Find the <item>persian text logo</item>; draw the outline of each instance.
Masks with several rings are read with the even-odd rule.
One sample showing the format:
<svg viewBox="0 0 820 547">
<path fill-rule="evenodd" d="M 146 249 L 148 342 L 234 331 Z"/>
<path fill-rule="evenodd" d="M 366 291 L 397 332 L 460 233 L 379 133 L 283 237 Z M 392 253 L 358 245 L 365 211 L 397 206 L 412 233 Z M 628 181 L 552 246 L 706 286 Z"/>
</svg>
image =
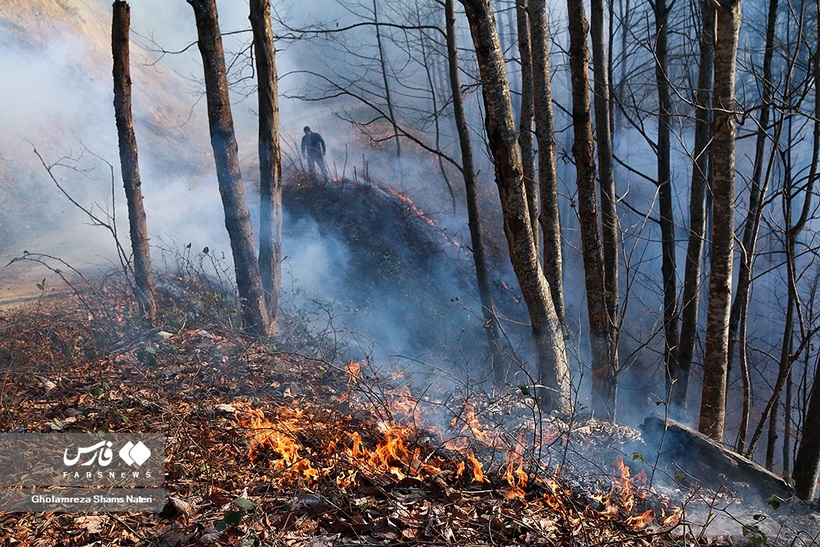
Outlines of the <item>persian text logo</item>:
<svg viewBox="0 0 820 547">
<path fill-rule="evenodd" d="M 81 447 L 76 450 L 76 455 L 69 457 L 70 449 L 65 449 L 63 456 L 63 463 L 69 467 L 77 465 L 84 466 L 90 466 L 96 463 L 105 468 L 113 462 L 113 442 L 104 440 L 89 446 Z M 134 466 L 141 467 L 151 456 L 152 452 L 141 440 L 135 444 L 130 440 L 122 446 L 118 452 L 119 457 L 129 466 Z"/>
</svg>

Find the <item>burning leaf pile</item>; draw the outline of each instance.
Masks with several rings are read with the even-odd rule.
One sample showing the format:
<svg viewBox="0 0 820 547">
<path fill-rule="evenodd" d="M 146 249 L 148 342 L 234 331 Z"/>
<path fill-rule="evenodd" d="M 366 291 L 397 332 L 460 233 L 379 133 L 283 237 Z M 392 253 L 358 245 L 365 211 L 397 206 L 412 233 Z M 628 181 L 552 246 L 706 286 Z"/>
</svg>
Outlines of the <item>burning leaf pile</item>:
<svg viewBox="0 0 820 547">
<path fill-rule="evenodd" d="M 292 351 L 278 352 L 207 325 L 184 325 L 174 330 L 124 338 L 114 349 L 90 351 L 81 344 L 84 319 L 60 308 L 61 322 L 45 311 L 1 321 L 0 356 L 7 362 L 0 402 L 1 431 L 139 431 L 161 433 L 166 437 L 165 484 L 169 499 L 163 513 L 61 514 L 0 514 L 0 542 L 4 545 L 72 546 L 89 545 L 285 545 L 292 546 L 355 545 L 592 545 L 596 544 L 671 545 L 669 529 L 660 529 L 664 515 L 623 465 L 586 495 L 564 481 L 560 465 L 540 466 L 534 462 L 553 458 L 552 444 L 561 442 L 568 432 L 545 432 L 536 447 L 525 433 L 491 425 L 494 408 L 477 400 L 440 401 L 414 396 L 400 375 L 381 384 L 356 361 L 339 366 Z M 48 332 L 36 353 L 27 339 L 35 332 Z M 438 404 L 440 425 L 436 426 L 430 403 Z"/>
</svg>

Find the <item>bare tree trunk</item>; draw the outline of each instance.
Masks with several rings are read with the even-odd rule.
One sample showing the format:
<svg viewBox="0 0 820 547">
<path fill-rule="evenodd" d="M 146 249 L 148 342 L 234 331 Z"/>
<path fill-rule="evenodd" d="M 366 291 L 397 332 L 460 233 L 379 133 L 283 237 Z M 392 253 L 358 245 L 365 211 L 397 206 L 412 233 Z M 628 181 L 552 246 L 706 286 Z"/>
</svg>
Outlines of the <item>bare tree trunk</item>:
<svg viewBox="0 0 820 547">
<path fill-rule="evenodd" d="M 592 408 L 598 417 L 615 420 L 617 376 L 612 367 L 612 343 L 605 291 L 604 273 L 596 195 L 596 179 L 594 157 L 594 139 L 592 130 L 590 96 L 587 74 L 589 55 L 587 44 L 588 25 L 582 0 L 567 0 L 570 41 L 569 51 L 572 86 L 572 113 L 574 132 L 573 155 L 575 159 L 578 210 L 584 268 L 590 336 L 592 379 Z"/>
<path fill-rule="evenodd" d="M 437 68 L 440 61 L 437 56 L 431 56 L 428 50 L 428 37 L 425 31 L 421 31 L 419 35 L 419 43 L 422 61 L 430 90 L 430 96 L 435 130 L 435 150 L 442 150 L 441 139 L 442 135 L 441 128 L 440 102 L 438 97 L 441 93 L 441 86 L 437 84 L 435 76 L 440 74 L 441 70 Z M 457 209 L 457 200 L 445 166 L 445 159 L 443 154 L 436 154 L 441 174 L 450 195 L 453 214 Z M 420 29 L 424 25 L 421 14 L 419 1 L 417 0 L 415 5 L 416 11 L 416 21 Z M 449 71 L 445 76 L 449 77 Z"/>
<path fill-rule="evenodd" d="M 506 379 L 506 369 L 500 341 L 498 321 L 493 300 L 482 232 L 482 227 L 469 126 L 465 113 L 459 73 L 454 0 L 445 0 L 446 32 L 449 66 L 449 76 L 453 100 L 454 115 L 462 156 L 462 169 L 464 178 L 468 213 L 468 225 L 470 232 L 477 282 L 492 364 L 493 378 L 496 386 L 502 386 Z"/>
<path fill-rule="evenodd" d="M 728 333 L 731 296 L 734 226 L 735 133 L 734 90 L 738 35 L 740 23 L 740 0 L 718 0 L 715 63 L 713 142 L 713 207 L 712 252 L 704 361 L 704 374 L 699 426 L 699 431 L 718 441 L 722 441 L 724 433 L 728 358 Z"/>
<path fill-rule="evenodd" d="M 535 96 L 540 98 L 534 109 L 538 150 L 538 170 L 541 204 L 539 220 L 543 237 L 543 263 L 556 313 L 562 326 L 566 324 L 564 305 L 562 248 L 557 184 L 555 128 L 552 104 L 550 59 L 549 58 L 549 38 L 545 0 L 529 0 L 529 11 L 533 72 L 533 87 Z"/>
<path fill-rule="evenodd" d="M 820 427 L 804 427 L 803 432 L 794 467 L 793 477 L 795 484 L 795 494 L 804 501 L 810 502 L 815 498 L 816 485 L 820 476 Z M 807 413 L 807 423 L 817 424 L 820 419 L 820 384 L 815 377 Z"/>
<path fill-rule="evenodd" d="M 695 100 L 696 108 L 695 138 L 689 213 L 689 231 L 684 279 L 680 334 L 677 360 L 677 371 L 673 370 L 671 375 L 670 410 L 673 417 L 682 421 L 685 417 L 689 378 L 697 337 L 698 316 L 700 295 L 700 281 L 702 270 L 703 242 L 706 224 L 706 190 L 709 180 L 711 128 L 711 99 L 714 77 L 715 11 L 709 2 L 702 2 L 702 26 L 700 34 L 700 57 L 698 83 Z"/>
<path fill-rule="evenodd" d="M 265 301 L 272 333 L 277 331 L 279 322 L 279 297 L 281 289 L 282 227 L 281 153 L 279 135 L 278 79 L 275 61 L 276 53 L 270 17 L 270 0 L 250 0 L 250 19 L 253 31 L 258 87 L 259 123 L 260 198 L 260 241 L 259 260 L 262 285 L 265 295 Z"/>
<path fill-rule="evenodd" d="M 243 326 L 249 333 L 265 337 L 269 331 L 269 321 L 266 309 L 259 266 L 255 253 L 250 217 L 246 204 L 238 157 L 238 150 L 231 111 L 223 46 L 219 27 L 216 0 L 187 0 L 193 9 L 197 25 L 199 49 L 202 57 L 205 80 L 211 142 L 215 160 L 217 176 L 234 263 L 236 279 L 242 311 Z"/>
<path fill-rule="evenodd" d="M 791 449 L 792 429 L 793 422 L 792 418 L 793 392 L 794 388 L 793 379 L 793 369 L 790 369 L 788 376 L 784 404 L 785 411 L 784 416 L 783 441 L 781 454 L 782 458 L 782 476 L 786 477 L 790 476 L 792 459 Z"/>
<path fill-rule="evenodd" d="M 395 116 L 394 109 L 389 82 L 387 65 L 385 57 L 381 34 L 381 26 L 378 14 L 377 0 L 373 0 L 373 9 L 374 23 L 377 45 L 379 56 L 379 61 L 383 79 L 385 94 L 385 98 L 390 122 L 393 129 L 394 137 L 396 145 L 396 155 L 398 164 L 400 181 L 403 178 L 403 170 L 401 162 L 402 154 L 401 143 L 398 126 Z"/>
<path fill-rule="evenodd" d="M 792 354 L 791 350 L 794 336 L 794 320 L 799 322 L 801 333 L 805 331 L 799 296 L 797 292 L 797 263 L 796 248 L 798 237 L 808 221 L 812 206 L 813 188 L 817 172 L 818 144 L 814 142 L 813 160 L 805 187 L 799 188 L 793 177 L 792 152 L 796 144 L 792 130 L 792 114 L 788 114 L 785 122 L 787 126 L 787 140 L 784 155 L 784 178 L 782 195 L 784 223 L 788 299 L 778 374 L 771 398 L 764 409 L 761 421 L 756 428 L 749 445 L 749 454 L 753 454 L 762 432 L 762 424 L 769 417 L 770 431 L 766 454 L 767 465 L 773 464 L 777 429 L 777 411 L 781 395 L 786 383 L 790 381 L 793 364 L 800 352 Z M 785 78 L 785 90 L 783 95 L 789 99 L 793 97 L 792 76 L 796 58 L 792 58 L 789 64 L 788 73 Z M 795 201 L 802 191 L 804 195 L 802 207 L 798 219 L 792 223 Z M 778 125 L 776 144 L 778 144 L 783 120 Z M 787 27 L 787 43 L 791 44 L 790 35 L 790 27 Z M 801 31 L 796 48 L 800 49 Z M 786 409 L 787 418 L 792 409 Z M 801 345 L 807 342 L 804 336 Z"/>
<path fill-rule="evenodd" d="M 115 0 L 113 4 L 112 37 L 115 122 L 117 127 L 121 169 L 129 216 L 130 237 L 134 260 L 135 295 L 140 315 L 152 324 L 155 317 L 156 309 L 146 215 L 144 209 L 138 158 L 138 148 L 133 126 L 131 94 L 129 31 L 130 27 L 130 8 L 128 2 L 121 0 Z"/>
<path fill-rule="evenodd" d="M 461 0 L 467 14 L 479 66 L 486 117 L 486 128 L 490 149 L 494 159 L 496 179 L 503 213 L 504 227 L 513 266 L 529 311 L 536 351 L 537 379 L 540 403 L 543 409 L 568 410 L 570 405 L 570 377 L 562 330 L 550 294 L 548 284 L 539 263 L 526 199 L 520 155 L 515 136 L 515 126 L 506 73 L 492 6 L 490 0 Z"/>
<path fill-rule="evenodd" d="M 534 118 L 534 93 L 532 52 L 527 7 L 527 0 L 516 0 L 516 16 L 518 35 L 518 47 L 520 56 L 521 72 L 521 97 L 519 121 L 519 145 L 521 149 L 523 172 L 531 223 L 537 250 L 539 246 L 539 228 L 538 224 L 539 208 L 539 202 L 538 187 L 536 183 L 536 165 L 533 128 Z"/>
<path fill-rule="evenodd" d="M 673 379 L 680 376 L 677 360 L 679 340 L 678 322 L 679 318 L 678 309 L 674 199 L 671 175 L 671 96 L 668 78 L 668 41 L 669 11 L 666 0 L 655 0 L 651 3 L 655 16 L 656 34 L 655 57 L 655 72 L 659 107 L 657 149 L 657 174 L 660 220 L 662 257 L 663 303 L 663 327 L 665 340 L 664 355 L 669 390 Z"/>
<path fill-rule="evenodd" d="M 740 259 L 736 295 L 730 318 L 729 345 L 729 364 L 731 368 L 736 346 L 745 344 L 746 321 L 752 277 L 752 267 L 759 228 L 764 208 L 764 200 L 770 178 L 770 169 L 766 169 L 766 174 L 764 178 L 764 164 L 768 163 L 765 152 L 769 138 L 769 122 L 772 97 L 772 65 L 774 50 L 775 27 L 777 16 L 778 0 L 770 0 L 766 36 L 766 42 L 763 65 L 763 95 L 758 124 L 759 128 L 756 139 L 755 160 L 751 183 L 751 190 L 748 209 L 740 249 Z M 745 448 L 750 409 L 750 388 L 748 365 L 743 351 L 739 363 L 744 392 L 741 422 L 737 444 L 737 449 L 742 452 Z M 772 155 L 768 160 L 770 167 Z"/>
<path fill-rule="evenodd" d="M 807 425 L 820 423 L 820 384 L 817 373 L 815 373 L 811 395 L 806 413 L 806 425 L 803 429 L 802 436 L 796 458 L 793 476 L 795 483 L 795 492 L 798 497 L 806 501 L 813 500 L 820 470 L 820 428 Z M 809 183 L 811 186 L 818 177 L 818 162 L 820 162 L 820 94 L 817 89 L 820 82 L 820 56 L 815 54 L 812 66 L 814 75 L 815 88 L 814 99 L 814 138 L 812 160 L 809 176 Z M 817 21 L 820 21 L 820 0 L 818 0 L 816 6 Z"/>
<path fill-rule="evenodd" d="M 618 234 L 619 230 L 616 203 L 616 190 L 614 181 L 611 102 L 608 59 L 604 28 L 604 0 L 592 0 L 590 5 L 591 17 L 591 34 L 593 49 L 595 131 L 597 142 L 601 208 L 602 248 L 604 279 L 604 293 L 608 317 L 609 337 L 611 341 L 608 357 L 610 361 L 607 365 L 609 371 L 608 380 L 614 383 L 618 366 L 619 283 Z M 606 388 L 613 393 L 613 410 L 617 392 L 617 385 Z M 609 409 L 603 407 L 597 409 L 597 414 Z"/>
</svg>

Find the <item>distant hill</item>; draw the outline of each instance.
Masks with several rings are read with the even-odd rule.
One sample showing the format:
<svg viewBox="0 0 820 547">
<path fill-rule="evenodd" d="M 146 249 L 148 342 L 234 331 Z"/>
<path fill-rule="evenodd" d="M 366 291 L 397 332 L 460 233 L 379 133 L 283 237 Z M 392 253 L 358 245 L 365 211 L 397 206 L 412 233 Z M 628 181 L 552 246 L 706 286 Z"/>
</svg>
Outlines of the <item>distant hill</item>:
<svg viewBox="0 0 820 547">
<path fill-rule="evenodd" d="M 99 0 L 3 0 L 0 4 L 0 88 L 3 104 L 0 108 L 0 254 L 14 241 L 43 235 L 56 228 L 70 207 L 52 184 L 32 150 L 35 146 L 50 164 L 65 156 L 84 156 L 84 160 L 74 166 L 84 171 L 76 175 L 62 171 L 67 187 L 85 203 L 105 202 L 110 192 L 110 169 L 94 155 L 114 165 L 115 186 L 120 186 L 113 107 L 110 44 L 111 3 Z M 198 98 L 192 91 L 195 86 L 177 73 L 156 63 L 159 54 L 146 51 L 132 41 L 131 55 L 135 126 L 139 145 L 143 181 L 147 183 L 161 176 L 165 182 L 172 177 L 197 177 L 213 166 L 207 141 L 207 121 L 192 110 Z"/>
</svg>

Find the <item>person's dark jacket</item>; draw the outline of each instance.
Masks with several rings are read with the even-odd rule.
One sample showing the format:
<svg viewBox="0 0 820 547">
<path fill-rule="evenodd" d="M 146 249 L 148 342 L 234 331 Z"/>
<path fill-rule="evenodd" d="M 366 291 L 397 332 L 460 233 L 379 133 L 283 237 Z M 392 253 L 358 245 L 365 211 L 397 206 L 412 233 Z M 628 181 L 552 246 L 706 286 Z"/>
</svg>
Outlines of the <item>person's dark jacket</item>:
<svg viewBox="0 0 820 547">
<path fill-rule="evenodd" d="M 302 154 L 308 157 L 321 158 L 323 157 L 326 151 L 325 142 L 319 133 L 313 132 L 312 133 L 303 135 L 301 142 L 301 148 Z"/>
</svg>

